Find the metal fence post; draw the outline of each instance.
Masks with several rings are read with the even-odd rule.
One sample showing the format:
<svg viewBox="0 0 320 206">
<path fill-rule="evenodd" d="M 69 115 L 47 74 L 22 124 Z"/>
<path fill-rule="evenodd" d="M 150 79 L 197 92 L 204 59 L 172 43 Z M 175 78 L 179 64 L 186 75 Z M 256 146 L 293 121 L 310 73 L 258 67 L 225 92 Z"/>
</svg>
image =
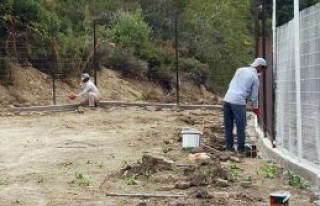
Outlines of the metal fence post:
<svg viewBox="0 0 320 206">
<path fill-rule="evenodd" d="M 53 20 L 51 17 L 51 43 L 52 55 L 51 59 L 52 57 L 52 66 L 51 70 L 52 80 L 52 86 L 53 100 L 53 104 L 56 105 L 56 92 L 55 77 L 56 79 L 55 70 L 55 66 L 56 66 L 54 62 L 54 58 L 55 54 L 54 49 L 54 31 Z"/>
<path fill-rule="evenodd" d="M 176 98 L 177 104 L 178 106 L 180 102 L 179 97 L 179 89 L 180 91 L 179 84 L 179 60 L 178 43 L 178 8 L 176 8 L 175 18 L 174 23 L 174 27 L 175 43 L 175 57 L 176 81 Z"/>
<path fill-rule="evenodd" d="M 96 21 L 94 18 L 94 30 L 93 28 L 94 34 L 94 38 L 93 53 L 93 62 L 94 66 L 93 64 L 94 68 L 94 82 L 96 86 L 98 86 L 97 77 L 97 68 L 96 64 L 97 66 L 96 59 Z"/>
<path fill-rule="evenodd" d="M 294 47 L 295 55 L 295 70 L 296 100 L 296 110 L 297 118 L 296 122 L 297 126 L 296 131 L 297 129 L 297 148 L 298 152 L 297 157 L 298 155 L 298 161 L 301 162 L 302 158 L 302 131 L 301 100 L 301 86 L 300 79 L 301 81 L 300 72 L 300 67 L 301 69 L 300 60 L 300 23 L 299 4 L 299 0 L 294 0 L 294 37 L 295 49 Z"/>
<path fill-rule="evenodd" d="M 262 74 L 263 82 L 263 104 L 263 123 L 264 137 L 267 137 L 267 89 L 266 85 L 267 81 L 266 82 L 267 77 L 267 73 L 266 70 L 263 70 L 263 76 Z M 262 3 L 262 56 L 265 60 L 266 58 L 266 0 L 263 0 Z"/>
</svg>

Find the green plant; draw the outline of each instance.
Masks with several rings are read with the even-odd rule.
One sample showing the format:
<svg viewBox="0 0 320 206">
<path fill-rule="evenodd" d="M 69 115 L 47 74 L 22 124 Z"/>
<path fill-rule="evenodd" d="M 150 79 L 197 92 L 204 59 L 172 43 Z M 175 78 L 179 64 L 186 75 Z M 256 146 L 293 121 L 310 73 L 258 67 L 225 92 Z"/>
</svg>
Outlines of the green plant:
<svg viewBox="0 0 320 206">
<path fill-rule="evenodd" d="M 252 177 L 250 176 L 243 178 L 243 181 L 247 182 L 251 182 L 252 184 Z"/>
<path fill-rule="evenodd" d="M 239 167 L 236 163 L 232 164 L 227 168 L 227 176 L 228 180 L 235 181 L 233 180 L 238 180 L 240 176 L 240 174 L 243 170 L 243 169 Z"/>
<path fill-rule="evenodd" d="M 79 186 L 89 186 L 90 184 L 90 180 L 88 176 L 88 175 L 83 172 L 75 172 L 74 175 L 74 179 L 68 183 L 73 184 L 75 184 Z"/>
<path fill-rule="evenodd" d="M 178 175 L 182 174 L 181 170 L 177 167 L 173 167 L 173 173 Z"/>
<path fill-rule="evenodd" d="M 148 42 L 151 34 L 151 30 L 148 25 L 144 21 L 140 9 L 133 12 L 121 10 L 118 10 L 115 15 L 110 27 L 106 33 L 109 38 L 114 39 L 116 43 L 131 47 L 132 46 L 137 49 L 147 42 Z"/>
<path fill-rule="evenodd" d="M 137 185 L 137 179 L 138 175 L 136 174 L 135 174 L 130 177 L 125 178 L 125 180 L 124 180 L 127 185 Z"/>
<path fill-rule="evenodd" d="M 285 177 L 286 183 L 287 184 L 293 187 L 301 189 L 304 189 L 308 187 L 308 183 L 304 180 L 298 175 L 291 171 L 292 170 L 287 169 L 285 173 Z"/>
<path fill-rule="evenodd" d="M 87 160 L 86 164 L 92 164 L 94 163 L 90 160 Z"/>
<path fill-rule="evenodd" d="M 276 165 L 272 164 L 266 164 L 264 165 L 260 167 L 262 168 L 260 168 L 264 173 L 267 178 L 272 179 L 278 176 L 279 174 L 279 169 Z"/>
<path fill-rule="evenodd" d="M 9 180 L 7 179 L 2 179 L 4 180 L 0 180 L 0 185 L 9 185 Z"/>
<path fill-rule="evenodd" d="M 203 174 L 205 178 L 207 181 L 211 181 L 214 177 L 214 170 L 210 169 L 207 169 L 203 171 Z"/>
<path fill-rule="evenodd" d="M 104 167 L 103 163 L 99 163 L 97 164 L 100 169 L 102 169 Z"/>
<path fill-rule="evenodd" d="M 9 65 L 9 61 L 7 57 L 0 54 L 0 83 L 3 85 L 7 85 L 12 84 L 11 73 Z"/>
<path fill-rule="evenodd" d="M 38 185 L 39 184 L 44 182 L 44 178 L 41 178 L 37 180 Z"/>
<path fill-rule="evenodd" d="M 146 170 L 142 175 L 144 178 L 149 179 L 152 175 L 152 171 Z"/>
<path fill-rule="evenodd" d="M 142 47 L 140 53 L 138 54 L 140 58 L 141 58 L 147 61 L 150 68 L 158 67 L 162 66 L 166 61 L 167 59 L 167 62 L 170 61 L 166 56 L 165 52 L 161 49 L 157 47 L 157 45 L 149 43 Z"/>
</svg>

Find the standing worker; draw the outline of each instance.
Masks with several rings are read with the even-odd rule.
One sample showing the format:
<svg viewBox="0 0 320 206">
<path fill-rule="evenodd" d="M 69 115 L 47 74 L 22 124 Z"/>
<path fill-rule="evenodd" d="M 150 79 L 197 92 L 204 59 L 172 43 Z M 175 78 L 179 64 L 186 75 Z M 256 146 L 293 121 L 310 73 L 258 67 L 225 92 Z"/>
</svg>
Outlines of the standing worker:
<svg viewBox="0 0 320 206">
<path fill-rule="evenodd" d="M 98 106 L 100 100 L 100 96 L 99 91 L 95 85 L 90 79 L 90 75 L 87 73 L 85 73 L 81 75 L 81 79 L 83 83 L 81 90 L 77 95 L 72 93 L 70 95 L 69 93 L 69 98 L 72 99 L 78 98 L 78 101 L 79 99 L 81 105 L 86 106 L 84 105 L 88 105 L 91 107 Z"/>
<path fill-rule="evenodd" d="M 244 67 L 237 69 L 230 83 L 226 94 L 223 100 L 224 120 L 225 136 L 226 146 L 226 150 L 233 152 L 235 151 L 234 146 L 233 132 L 234 122 L 235 120 L 237 135 L 237 151 L 241 157 L 245 157 L 245 146 L 246 136 L 245 132 L 246 126 L 246 101 L 247 97 L 251 96 L 252 103 L 253 107 L 253 111 L 258 117 L 260 113 L 258 106 L 258 102 L 259 80 L 258 75 L 262 73 L 267 67 L 267 63 L 265 59 L 261 58 L 256 58 L 252 64 L 248 67 Z"/>
</svg>

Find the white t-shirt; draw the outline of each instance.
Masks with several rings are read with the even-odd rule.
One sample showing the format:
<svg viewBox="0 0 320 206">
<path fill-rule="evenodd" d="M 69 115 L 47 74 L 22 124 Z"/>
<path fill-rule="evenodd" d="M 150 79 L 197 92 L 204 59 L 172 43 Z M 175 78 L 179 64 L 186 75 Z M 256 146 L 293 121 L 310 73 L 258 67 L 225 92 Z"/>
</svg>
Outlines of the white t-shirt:
<svg viewBox="0 0 320 206">
<path fill-rule="evenodd" d="M 224 98 L 224 101 L 232 104 L 242 105 L 246 105 L 246 97 L 251 96 L 252 103 L 254 108 L 258 108 L 258 100 L 259 80 L 258 75 L 256 69 L 251 67 L 244 67 L 237 69 L 237 70 L 229 85 L 229 87 L 226 94 Z"/>
<path fill-rule="evenodd" d="M 93 94 L 91 95 L 99 96 L 99 91 L 95 85 L 92 81 L 88 80 L 87 82 L 82 85 L 82 91 L 77 95 L 80 96 L 81 96 L 85 94 Z"/>
</svg>

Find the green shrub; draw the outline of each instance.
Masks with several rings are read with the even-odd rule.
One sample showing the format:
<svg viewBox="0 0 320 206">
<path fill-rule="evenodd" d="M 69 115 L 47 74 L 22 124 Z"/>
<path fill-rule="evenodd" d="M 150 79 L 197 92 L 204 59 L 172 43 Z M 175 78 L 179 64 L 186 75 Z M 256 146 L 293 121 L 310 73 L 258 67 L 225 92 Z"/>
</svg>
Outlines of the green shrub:
<svg viewBox="0 0 320 206">
<path fill-rule="evenodd" d="M 199 63 L 200 62 L 196 59 L 192 58 L 179 58 L 179 67 L 180 71 L 187 72 L 192 72 L 192 71 Z"/>
<path fill-rule="evenodd" d="M 8 61 L 8 57 L 4 56 L 0 54 L 0 83 L 3 85 L 8 85 L 12 83 L 12 79 L 11 78 L 9 65 Z"/>
<path fill-rule="evenodd" d="M 158 82 L 162 87 L 168 91 L 171 91 L 173 87 L 173 78 L 174 80 L 173 74 L 170 69 L 171 68 L 167 67 L 161 66 L 163 67 L 149 67 L 147 74 L 147 76 L 151 81 Z"/>
<path fill-rule="evenodd" d="M 148 70 L 148 65 L 145 61 L 138 59 L 135 57 L 131 55 L 124 55 L 126 56 L 122 56 L 120 60 L 120 68 L 119 68 L 123 76 L 131 78 L 142 79 L 146 79 L 146 75 Z"/>
<path fill-rule="evenodd" d="M 275 165 L 273 164 L 264 164 L 260 169 L 262 170 L 265 175 L 266 178 L 273 179 L 279 176 L 280 169 Z"/>
<path fill-rule="evenodd" d="M 168 58 L 165 53 L 154 45 L 150 44 L 143 46 L 140 52 L 140 57 L 148 62 L 149 67 L 153 68 L 154 67 L 160 67 L 165 63 L 169 63 Z M 165 61 L 166 60 L 168 61 Z"/>
<path fill-rule="evenodd" d="M 189 75 L 188 76 L 194 80 L 196 84 L 205 84 L 208 78 L 209 74 L 209 66 L 206 64 L 202 64 L 199 60 L 192 58 L 180 58 L 179 61 L 179 68 L 181 72 L 184 72 Z"/>
<path fill-rule="evenodd" d="M 192 77 L 195 82 L 195 83 L 200 85 L 201 84 L 205 85 L 209 76 L 209 66 L 206 64 L 199 63 L 192 71 Z"/>
<path fill-rule="evenodd" d="M 106 32 L 108 38 L 113 39 L 115 43 L 120 44 L 126 46 L 132 47 L 138 50 L 143 45 L 148 42 L 151 34 L 151 30 L 147 24 L 143 20 L 140 9 L 133 12 L 126 11 L 118 10 L 115 15 L 114 19 L 111 23 L 111 27 Z"/>
<path fill-rule="evenodd" d="M 287 169 L 285 173 L 285 184 L 286 184 L 299 189 L 304 189 L 308 187 L 309 186 L 308 182 L 303 179 L 298 175 L 291 171 L 292 170 Z"/>
</svg>

